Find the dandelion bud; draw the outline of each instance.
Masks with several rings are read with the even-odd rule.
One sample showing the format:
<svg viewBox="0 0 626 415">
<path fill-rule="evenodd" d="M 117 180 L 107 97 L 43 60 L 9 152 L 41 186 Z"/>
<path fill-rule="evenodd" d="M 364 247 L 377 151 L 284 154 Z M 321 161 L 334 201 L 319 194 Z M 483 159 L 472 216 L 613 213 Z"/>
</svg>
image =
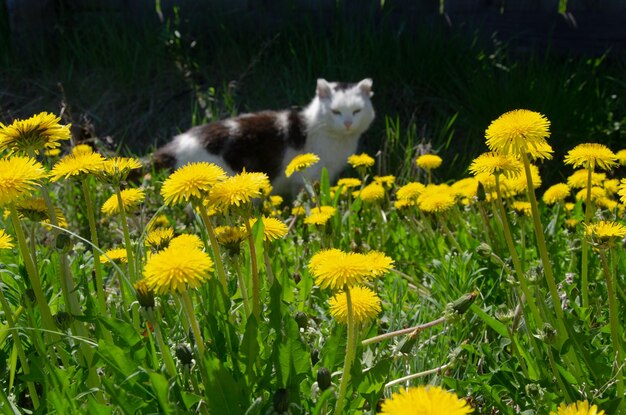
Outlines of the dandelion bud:
<svg viewBox="0 0 626 415">
<path fill-rule="evenodd" d="M 311 364 L 314 366 L 320 359 L 319 360 L 319 355 L 320 353 L 318 349 L 313 349 L 311 352 L 310 356 L 311 358 Z"/>
<path fill-rule="evenodd" d="M 458 299 L 453 302 L 449 304 L 450 308 L 457 314 L 464 314 L 474 302 L 478 295 L 476 291 L 469 293 L 465 294 Z"/>
<path fill-rule="evenodd" d="M 322 367 L 318 370 L 317 375 L 317 380 L 318 386 L 321 391 L 323 391 L 327 389 L 331 386 L 332 382 L 331 381 L 331 375 L 329 371 L 326 367 Z"/>
<path fill-rule="evenodd" d="M 306 313 L 302 312 L 297 312 L 294 318 L 300 329 L 302 329 L 306 330 L 306 329 L 308 325 L 308 317 Z"/>
<path fill-rule="evenodd" d="M 145 309 L 149 309 L 154 308 L 155 302 L 154 291 L 150 289 L 144 280 L 138 280 L 134 285 L 136 291 L 137 299 L 141 307 Z"/>
<path fill-rule="evenodd" d="M 56 248 L 61 251 L 67 253 L 70 249 L 71 245 L 71 241 L 69 236 L 65 233 L 61 233 L 57 235 L 55 243 Z"/>
</svg>

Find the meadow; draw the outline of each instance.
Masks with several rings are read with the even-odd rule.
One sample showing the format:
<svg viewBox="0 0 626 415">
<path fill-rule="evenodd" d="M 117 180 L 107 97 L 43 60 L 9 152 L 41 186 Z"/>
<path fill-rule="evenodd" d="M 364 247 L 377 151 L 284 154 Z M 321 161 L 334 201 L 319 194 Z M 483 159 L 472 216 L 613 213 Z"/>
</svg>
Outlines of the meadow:
<svg viewBox="0 0 626 415">
<path fill-rule="evenodd" d="M 623 60 L 607 53 L 592 57 L 514 51 L 494 35 L 488 43 L 482 36 L 428 28 L 412 33 L 383 21 L 375 31 L 365 31 L 337 22 L 331 40 L 308 28 L 288 28 L 279 34 L 251 37 L 225 22 L 219 31 L 200 37 L 174 18 L 158 30 L 132 33 L 110 21 L 80 21 L 58 33 L 53 45 L 20 51 L 2 48 L 0 127 L 0 358 L 0 407 L 4 413 L 95 413 L 328 414 L 332 413 L 429 414 L 624 414 L 624 315 L 626 256 L 623 249 L 625 184 Z M 331 79 L 373 78 L 377 119 L 337 184 L 324 175 L 309 182 L 294 201 L 273 194 L 265 176 L 251 173 L 225 178 L 215 166 L 197 165 L 175 172 L 155 171 L 139 155 L 191 125 L 237 113 L 307 103 L 319 75 Z M 69 122 L 89 133 L 91 147 L 70 139 Z M 316 161 L 314 154 L 295 160 L 286 174 L 296 174 Z"/>
</svg>

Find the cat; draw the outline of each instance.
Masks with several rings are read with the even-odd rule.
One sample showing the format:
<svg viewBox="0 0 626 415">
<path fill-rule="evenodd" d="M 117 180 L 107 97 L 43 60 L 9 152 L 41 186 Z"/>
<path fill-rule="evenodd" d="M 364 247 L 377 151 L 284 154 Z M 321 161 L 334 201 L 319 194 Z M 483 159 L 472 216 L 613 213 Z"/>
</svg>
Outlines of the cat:
<svg viewBox="0 0 626 415">
<path fill-rule="evenodd" d="M 153 162 L 158 167 L 177 168 L 187 163 L 205 161 L 217 164 L 231 175 L 245 170 L 266 173 L 270 179 L 275 193 L 294 197 L 303 185 L 303 176 L 312 181 L 319 179 L 323 166 L 327 169 L 330 181 L 334 181 L 346 165 L 348 156 L 356 152 L 360 136 L 367 130 L 376 116 L 372 104 L 372 79 L 366 78 L 357 83 L 329 82 L 324 79 L 317 79 L 316 95 L 304 110 L 263 111 L 239 116 L 194 127 L 187 131 L 174 137 L 171 142 L 157 150 L 153 156 Z M 314 152 L 320 158 L 319 162 L 303 172 L 294 174 L 288 179 L 283 172 L 295 155 Z"/>
</svg>

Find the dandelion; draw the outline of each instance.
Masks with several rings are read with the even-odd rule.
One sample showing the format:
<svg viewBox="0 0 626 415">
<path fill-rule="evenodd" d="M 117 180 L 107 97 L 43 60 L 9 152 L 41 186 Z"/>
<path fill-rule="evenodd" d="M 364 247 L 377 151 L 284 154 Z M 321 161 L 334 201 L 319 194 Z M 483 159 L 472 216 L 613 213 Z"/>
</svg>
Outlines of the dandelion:
<svg viewBox="0 0 626 415">
<path fill-rule="evenodd" d="M 101 172 L 105 159 L 98 153 L 90 152 L 92 153 L 83 153 L 71 154 L 64 157 L 55 164 L 51 171 L 51 181 L 55 182 L 60 180 L 63 178 L 77 178 L 81 179 L 87 175 Z"/>
<path fill-rule="evenodd" d="M 400 200 L 394 201 L 394 206 L 397 210 L 401 210 L 416 206 L 416 202 L 411 200 L 401 199 Z"/>
<path fill-rule="evenodd" d="M 354 192 L 353 197 L 360 197 L 363 202 L 368 203 L 373 203 L 381 201 L 385 198 L 385 190 L 383 186 L 379 184 L 375 183 L 371 183 L 359 191 Z"/>
<path fill-rule="evenodd" d="M 590 238 L 597 240 L 604 243 L 616 241 L 617 240 L 626 237 L 626 226 L 616 222 L 610 221 L 600 221 L 600 222 L 587 225 L 585 223 L 585 235 Z"/>
<path fill-rule="evenodd" d="M 287 235 L 288 230 L 287 226 L 281 221 L 279 219 L 267 217 L 263 217 L 261 218 L 264 228 L 264 241 L 271 241 L 282 238 Z M 250 221 L 250 228 L 256 223 L 257 219 L 255 218 Z"/>
<path fill-rule="evenodd" d="M 501 174 L 506 177 L 510 177 L 521 173 L 523 168 L 522 163 L 514 156 L 492 152 L 488 152 L 482 154 L 473 160 L 469 168 L 470 172 L 475 175 L 482 173 L 487 173 L 492 175 Z"/>
<path fill-rule="evenodd" d="M 161 193 L 167 205 L 171 205 L 188 202 L 194 199 L 199 200 L 204 198 L 215 184 L 226 178 L 226 174 L 223 169 L 214 164 L 205 162 L 187 164 L 179 168 L 166 179 L 161 189 Z"/>
<path fill-rule="evenodd" d="M 144 241 L 145 245 L 157 251 L 167 247 L 170 241 L 174 236 L 174 229 L 170 227 L 165 227 L 163 228 L 154 228 L 148 232 Z"/>
<path fill-rule="evenodd" d="M 532 214 L 531 209 L 531 205 L 529 202 L 523 201 L 514 201 L 512 205 L 513 209 L 518 215 L 530 217 Z"/>
<path fill-rule="evenodd" d="M 608 196 L 609 195 L 613 195 L 617 193 L 619 189 L 619 179 L 606 179 L 602 184 L 602 186 L 605 190 Z"/>
<path fill-rule="evenodd" d="M 269 179 L 267 175 L 263 173 L 249 172 L 243 172 L 230 177 L 216 184 L 211 191 L 209 198 L 214 204 L 224 207 L 238 207 L 248 204 L 253 199 L 263 197 L 263 188 L 269 185 Z"/>
<path fill-rule="evenodd" d="M 127 179 L 131 171 L 143 168 L 141 163 L 137 158 L 119 157 L 113 157 L 115 158 L 108 159 L 104 162 L 100 176 L 103 181 L 117 185 L 121 182 Z"/>
<path fill-rule="evenodd" d="M 282 196 L 278 195 L 270 195 L 269 198 L 270 204 L 274 207 L 278 207 L 282 205 L 284 200 Z"/>
<path fill-rule="evenodd" d="M 380 299 L 376 293 L 367 287 L 355 286 L 350 289 L 350 293 L 353 312 L 354 324 L 358 325 L 366 323 L 376 317 L 381 312 L 381 303 Z M 347 297 L 345 292 L 341 291 L 335 295 L 329 300 L 330 310 L 330 314 L 340 323 L 346 324 L 348 319 L 348 314 Z"/>
<path fill-rule="evenodd" d="M 190 288 L 196 288 L 209 278 L 209 274 L 213 269 L 213 263 L 210 257 L 205 253 L 198 249 L 187 246 L 174 246 L 170 243 L 169 247 L 152 255 L 147 261 L 144 270 L 145 284 L 157 294 L 180 293 L 185 292 Z"/>
<path fill-rule="evenodd" d="M 423 211 L 429 213 L 441 213 L 447 211 L 457 204 L 454 195 L 448 186 L 437 186 L 429 185 L 418 198 L 417 201 L 418 208 Z"/>
<path fill-rule="evenodd" d="M 134 188 L 121 190 L 120 195 L 122 200 L 122 204 L 125 211 L 129 211 L 143 202 L 145 198 L 145 194 L 142 189 Z M 108 216 L 112 216 L 121 212 L 120 206 L 118 202 L 117 194 L 114 194 L 105 201 L 101 208 L 101 212 Z"/>
<path fill-rule="evenodd" d="M 564 164 L 571 164 L 574 168 L 581 167 L 593 170 L 597 167 L 603 170 L 611 170 L 611 168 L 617 165 L 617 159 L 615 154 L 607 147 L 601 144 L 593 143 L 586 143 L 575 146 L 565 157 Z"/>
<path fill-rule="evenodd" d="M 58 148 L 54 148 L 56 149 L 50 149 L 45 151 L 44 154 L 46 157 L 53 158 L 57 157 L 61 154 L 61 150 Z"/>
<path fill-rule="evenodd" d="M 592 186 L 590 194 L 590 201 L 595 203 L 599 200 L 606 197 L 606 191 L 602 187 Z M 576 193 L 575 198 L 578 201 L 582 201 L 587 203 L 587 190 L 588 189 L 584 188 Z"/>
<path fill-rule="evenodd" d="M 360 179 L 356 178 L 342 178 L 337 181 L 337 186 L 342 187 L 342 186 L 347 189 L 354 188 L 361 186 L 362 182 Z"/>
<path fill-rule="evenodd" d="M 546 140 L 550 135 L 550 121 L 543 115 L 537 112 L 522 109 L 518 109 L 505 113 L 491 123 L 485 132 L 486 139 L 486 143 L 490 150 L 496 152 L 516 156 L 528 155 L 531 159 L 551 159 L 552 148 L 547 144 Z"/>
<path fill-rule="evenodd" d="M 175 250 L 186 250 L 184 249 L 194 250 L 192 249 L 201 250 L 204 245 L 201 239 L 197 235 L 191 234 L 182 234 L 170 240 L 168 247 Z"/>
<path fill-rule="evenodd" d="M 418 197 L 422 194 L 426 187 L 424 184 L 417 182 L 410 182 L 399 188 L 396 192 L 396 198 L 399 200 L 412 200 L 416 201 Z"/>
<path fill-rule="evenodd" d="M 49 214 L 48 206 L 43 198 L 31 198 L 27 199 L 23 199 L 18 201 L 15 206 L 20 219 L 25 218 L 35 222 L 41 222 L 44 224 L 49 224 L 52 222 Z M 67 228 L 68 223 L 60 208 L 54 208 L 56 222 L 58 226 Z"/>
<path fill-rule="evenodd" d="M 0 229 L 0 249 L 10 249 L 14 247 L 13 238 L 2 229 Z"/>
<path fill-rule="evenodd" d="M 124 263 L 128 262 L 127 252 L 125 248 L 114 248 L 104 252 L 104 253 L 100 258 L 100 262 L 104 264 L 117 261 L 117 262 Z"/>
<path fill-rule="evenodd" d="M 617 161 L 623 166 L 626 166 L 626 149 L 622 149 L 617 152 L 615 156 L 616 156 Z"/>
<path fill-rule="evenodd" d="M 571 175 L 567 178 L 567 183 L 571 188 L 576 189 L 587 187 L 589 172 L 590 171 L 586 169 L 582 169 L 576 171 Z M 591 186 L 601 186 L 606 179 L 606 174 L 602 173 L 598 173 L 591 171 Z"/>
<path fill-rule="evenodd" d="M 454 195 L 468 200 L 468 201 L 476 197 L 478 189 L 478 182 L 475 178 L 472 177 L 459 180 L 453 183 L 450 188 Z"/>
<path fill-rule="evenodd" d="M 291 210 L 291 215 L 296 216 L 304 216 L 306 215 L 306 211 L 304 207 L 302 206 L 294 206 Z"/>
<path fill-rule="evenodd" d="M 228 249 L 231 254 L 238 254 L 240 250 L 240 246 L 242 242 L 246 239 L 247 235 L 246 229 L 241 227 L 235 226 L 220 226 L 215 228 L 215 232 L 216 236 L 218 242 L 223 245 Z"/>
<path fill-rule="evenodd" d="M 567 184 L 563 183 L 558 183 L 548 188 L 544 193 L 542 199 L 547 205 L 552 205 L 563 202 L 570 194 L 570 188 Z"/>
<path fill-rule="evenodd" d="M 13 157 L 0 159 L 0 206 L 6 205 L 14 202 L 31 194 L 39 185 L 39 181 L 47 176 L 45 169 L 40 163 L 33 159 L 28 157 L 15 156 Z"/>
<path fill-rule="evenodd" d="M 504 177 L 501 183 L 503 187 L 505 192 L 510 196 L 525 193 L 528 189 L 528 179 L 524 172 L 509 178 Z M 539 171 L 538 167 L 532 164 L 528 167 L 530 167 L 530 172 L 531 174 L 530 179 L 532 182 L 533 190 L 539 188 L 542 184 L 542 180 Z"/>
<path fill-rule="evenodd" d="M 70 138 L 70 125 L 64 125 L 58 124 L 61 118 L 49 113 L 43 112 L 24 120 L 16 120 L 11 124 L 7 126 L 0 123 L 0 151 L 19 152 L 29 153 L 31 151 L 38 155 L 40 149 L 51 150 L 57 149 L 60 145 L 60 140 L 66 140 Z"/>
<path fill-rule="evenodd" d="M 385 176 L 374 176 L 373 179 L 374 183 L 378 184 L 384 187 L 389 188 L 393 186 L 395 182 L 395 176 L 391 175 L 387 175 Z"/>
<path fill-rule="evenodd" d="M 435 415 L 443 414 L 450 415 L 463 415 L 471 413 L 473 411 L 464 399 L 460 399 L 457 395 L 438 386 L 418 386 L 396 392 L 392 394 L 391 398 L 386 400 L 382 403 L 380 415 L 414 415 L 412 414 Z"/>
<path fill-rule="evenodd" d="M 286 167 L 285 172 L 286 177 L 292 177 L 293 173 L 302 171 L 306 169 L 319 162 L 320 158 L 316 155 L 312 153 L 306 153 L 295 156 Z"/>
<path fill-rule="evenodd" d="M 348 163 L 354 168 L 360 169 L 359 168 L 363 169 L 371 167 L 375 164 L 375 159 L 365 153 L 358 154 L 354 154 L 348 157 Z"/>
<path fill-rule="evenodd" d="M 357 253 L 346 253 L 337 249 L 331 249 L 318 252 L 312 257 L 309 263 L 309 268 L 315 279 L 315 283 L 322 288 L 340 289 L 357 285 L 362 284 L 365 280 L 380 276 L 390 270 L 393 263 L 391 259 L 380 253 L 361 254 Z"/>
<path fill-rule="evenodd" d="M 441 166 L 442 162 L 442 158 L 440 156 L 433 154 L 425 154 L 418 157 L 415 161 L 416 165 L 421 168 L 425 170 L 432 170 L 437 168 Z"/>
<path fill-rule="evenodd" d="M 626 204 L 626 179 L 622 179 L 618 190 L 618 194 L 620 197 L 621 202 L 624 204 Z"/>
<path fill-rule="evenodd" d="M 90 145 L 86 144 L 78 144 L 72 148 L 71 153 L 74 154 L 78 154 L 93 153 L 94 149 Z"/>
<path fill-rule="evenodd" d="M 595 201 L 596 205 L 601 208 L 608 209 L 606 210 L 612 211 L 618 208 L 618 202 L 611 199 L 607 197 L 603 197 Z"/>
<path fill-rule="evenodd" d="M 161 227 L 163 228 L 170 227 L 171 225 L 167 215 L 163 214 L 161 214 L 157 216 L 152 218 L 146 227 L 150 230 Z"/>
<path fill-rule="evenodd" d="M 144 279 L 140 279 L 132 285 L 135 289 L 138 302 L 142 308 L 147 309 L 151 309 L 155 307 L 155 302 L 154 291 L 149 288 L 148 285 Z"/>
<path fill-rule="evenodd" d="M 565 226 L 570 229 L 575 229 L 580 222 L 580 220 L 571 218 L 570 219 L 566 219 L 564 222 Z"/>
<path fill-rule="evenodd" d="M 320 206 L 312 209 L 309 215 L 305 218 L 304 223 L 310 225 L 314 225 L 323 226 L 334 216 L 336 212 L 336 208 L 329 206 Z"/>
<path fill-rule="evenodd" d="M 588 401 L 578 401 L 575 403 L 569 404 L 561 403 L 558 408 L 557 412 L 551 411 L 549 415 L 603 415 L 606 413 L 602 410 L 599 410 L 596 405 L 590 405 Z"/>
</svg>

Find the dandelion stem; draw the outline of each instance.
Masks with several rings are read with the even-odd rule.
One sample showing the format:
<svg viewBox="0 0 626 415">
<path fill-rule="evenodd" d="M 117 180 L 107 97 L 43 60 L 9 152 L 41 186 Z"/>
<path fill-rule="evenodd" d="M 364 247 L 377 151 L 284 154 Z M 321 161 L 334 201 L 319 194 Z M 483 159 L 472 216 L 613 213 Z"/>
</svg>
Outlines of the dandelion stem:
<svg viewBox="0 0 626 415">
<path fill-rule="evenodd" d="M 126 211 L 119 186 L 115 186 L 115 190 L 121 219 L 124 238 L 124 242 L 127 254 L 127 259 L 129 278 L 131 283 L 134 283 L 136 281 L 135 272 L 135 266 L 132 246 L 128 227 Z"/>
<path fill-rule="evenodd" d="M 228 289 L 227 280 L 225 275 L 225 271 L 218 242 L 215 233 L 215 231 L 209 217 L 206 207 L 201 203 L 194 203 L 201 216 L 208 233 L 208 234 L 215 259 L 216 267 L 220 283 L 225 294 L 228 294 Z"/>
<path fill-rule="evenodd" d="M 248 240 L 250 248 L 251 265 L 252 273 L 252 297 L 253 301 L 252 308 L 254 316 L 258 319 L 260 315 L 260 290 L 258 270 L 256 249 L 254 239 L 248 218 L 246 217 L 244 220 L 248 237 Z"/>
<path fill-rule="evenodd" d="M 203 360 L 205 351 L 204 343 L 199 324 L 195 316 L 191 298 L 186 290 L 180 294 L 181 296 L 183 307 L 193 333 L 199 356 L 199 359 Z"/>
<path fill-rule="evenodd" d="M 234 261 L 232 261 L 235 271 L 237 275 L 237 279 L 242 298 L 245 315 L 246 317 L 250 315 L 250 310 L 249 299 L 245 281 L 241 272 L 241 269 L 238 262 L 236 258 Z"/>
<path fill-rule="evenodd" d="M 147 318 L 153 329 L 153 331 L 163 358 L 167 372 L 170 378 L 175 378 L 177 373 L 174 361 L 171 354 L 169 349 L 165 343 L 163 337 L 160 326 L 158 318 L 155 318 L 154 312 L 154 308 L 146 308 L 145 311 Z"/>
<path fill-rule="evenodd" d="M 341 381 L 339 387 L 338 395 L 334 413 L 336 415 L 342 415 L 345 403 L 345 397 L 348 385 L 350 381 L 350 372 L 356 350 L 356 327 L 354 319 L 354 312 L 349 288 L 345 287 L 346 302 L 347 310 L 347 340 L 346 351 Z"/>
<path fill-rule="evenodd" d="M 587 238 L 582 237 L 582 247 L 581 245 L 582 253 L 581 276 L 581 288 L 582 304 L 583 308 L 587 308 L 589 306 L 588 277 L 588 250 L 589 250 Z M 591 208 L 591 187 L 593 170 L 590 165 L 588 169 L 585 203 L 584 225 L 588 225 L 590 221 L 592 209 Z"/>
</svg>

